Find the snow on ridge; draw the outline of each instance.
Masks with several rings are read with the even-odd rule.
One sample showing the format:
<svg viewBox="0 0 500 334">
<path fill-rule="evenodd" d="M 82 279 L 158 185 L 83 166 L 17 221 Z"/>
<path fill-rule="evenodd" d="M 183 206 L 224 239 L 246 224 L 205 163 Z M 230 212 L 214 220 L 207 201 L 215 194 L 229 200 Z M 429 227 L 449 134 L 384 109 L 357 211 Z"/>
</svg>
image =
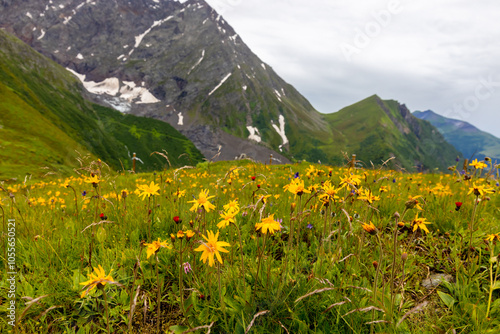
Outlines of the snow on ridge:
<svg viewBox="0 0 500 334">
<path fill-rule="evenodd" d="M 274 90 L 275 94 L 280 102 L 282 102 L 281 98 L 281 94 L 275 89 Z"/>
<path fill-rule="evenodd" d="M 72 16 L 68 16 L 70 17 L 65 17 L 63 23 L 64 24 L 66 25 L 72 18 Z"/>
<path fill-rule="evenodd" d="M 45 34 L 45 30 L 43 29 L 41 29 L 41 34 L 37 39 L 37 40 L 41 40 L 44 36 Z"/>
<path fill-rule="evenodd" d="M 33 19 L 33 18 L 30 12 L 27 12 L 26 15 L 27 16 L 31 19 Z"/>
<path fill-rule="evenodd" d="M 283 144 L 279 146 L 280 151 L 282 151 L 282 147 L 288 143 L 288 140 L 285 133 L 285 120 L 283 115 L 281 113 L 279 116 L 279 129 L 277 125 L 273 123 L 272 125 L 273 127 L 278 133 L 281 137 L 283 142 Z"/>
<path fill-rule="evenodd" d="M 261 142 L 261 139 L 259 131 L 256 127 L 250 126 L 245 127 L 247 128 L 250 133 L 248 139 L 253 140 L 257 142 Z"/>
<path fill-rule="evenodd" d="M 136 48 L 140 45 L 143 39 L 154 27 L 159 26 L 172 18 L 173 18 L 173 16 L 169 16 L 166 18 L 158 21 L 154 21 L 150 28 L 147 29 L 144 33 L 137 36 L 135 36 L 135 43 L 134 47 L 129 53 L 130 56 Z"/>
<path fill-rule="evenodd" d="M 181 126 L 183 125 L 183 121 L 184 115 L 183 117 L 182 112 L 179 112 L 178 115 L 178 125 L 182 125 Z"/>
<path fill-rule="evenodd" d="M 221 81 L 208 95 L 209 96 L 219 88 L 232 74 L 233 73 L 230 73 L 224 77 Z"/>
<path fill-rule="evenodd" d="M 188 72 L 188 76 L 192 70 L 199 65 L 204 58 L 205 53 L 205 49 L 204 51 L 203 49 L 201 57 L 197 62 L 197 63 L 194 64 Z"/>
<path fill-rule="evenodd" d="M 262 66 L 265 71 L 266 69 L 266 67 L 264 63 L 261 63 L 261 67 Z"/>
<path fill-rule="evenodd" d="M 75 57 L 78 59 L 83 60 L 84 58 L 82 54 L 81 53 L 77 53 L 79 54 Z"/>
</svg>

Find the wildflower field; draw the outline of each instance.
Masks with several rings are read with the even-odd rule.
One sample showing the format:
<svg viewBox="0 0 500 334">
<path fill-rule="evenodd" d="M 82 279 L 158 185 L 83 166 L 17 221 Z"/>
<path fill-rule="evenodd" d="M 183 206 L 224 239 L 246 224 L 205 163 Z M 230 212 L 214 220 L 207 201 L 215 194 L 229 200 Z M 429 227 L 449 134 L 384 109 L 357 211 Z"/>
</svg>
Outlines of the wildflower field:
<svg viewBox="0 0 500 334">
<path fill-rule="evenodd" d="M 145 174 L 117 173 L 99 161 L 90 162 L 71 177 L 3 183 L 0 189 L 2 224 L 0 318 L 0 332 L 35 333 L 425 333 L 500 333 L 500 290 L 498 258 L 500 251 L 500 223 L 499 166 L 488 160 L 450 166 L 448 174 L 417 174 L 380 168 L 334 167 L 305 163 L 289 165 L 268 165 L 247 161 L 208 163 Z"/>
</svg>

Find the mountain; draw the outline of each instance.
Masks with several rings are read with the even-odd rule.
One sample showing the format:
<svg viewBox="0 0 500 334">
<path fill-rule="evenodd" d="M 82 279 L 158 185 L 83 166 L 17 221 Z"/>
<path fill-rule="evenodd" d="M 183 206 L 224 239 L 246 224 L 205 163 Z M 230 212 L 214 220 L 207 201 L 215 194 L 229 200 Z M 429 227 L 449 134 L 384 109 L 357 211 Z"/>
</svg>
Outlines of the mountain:
<svg viewBox="0 0 500 334">
<path fill-rule="evenodd" d="M 294 88 L 279 77 L 269 65 L 263 63 L 245 44 L 231 26 L 203 0 L 192 0 L 182 3 L 171 0 L 106 0 L 84 1 L 52 0 L 48 3 L 35 0 L 14 1 L 0 0 L 0 25 L 40 52 L 72 71 L 82 79 L 97 101 L 127 113 L 160 119 L 169 123 L 188 137 L 209 158 L 216 154 L 222 146 L 220 158 L 232 159 L 241 152 L 253 157 L 264 157 L 267 161 L 270 153 L 285 162 L 292 156 L 298 159 L 306 155 L 310 146 L 302 139 L 321 140 L 328 132 L 328 126 L 321 115 Z"/>
<path fill-rule="evenodd" d="M 405 106 L 373 96 L 331 115 L 325 115 L 316 111 L 306 99 L 253 53 L 228 23 L 203 0 L 189 0 L 182 3 L 172 0 L 51 0 L 47 3 L 35 0 L 0 0 L 0 26 L 16 36 L 36 50 L 60 64 L 82 82 L 86 89 L 85 96 L 102 105 L 110 106 L 126 115 L 145 116 L 167 122 L 191 140 L 206 158 L 232 159 L 243 154 L 256 160 L 268 161 L 270 154 L 282 162 L 303 159 L 328 163 L 345 163 L 342 151 L 355 154 L 369 166 L 371 161 L 377 165 L 396 155 L 390 166 L 407 168 L 446 168 L 459 152 L 448 145 L 436 129 L 412 116 Z"/>
<path fill-rule="evenodd" d="M 371 166 L 371 162 L 377 165 L 393 156 L 394 158 L 388 166 L 400 166 L 410 170 L 416 166 L 418 170 L 438 168 L 442 169 L 452 163 L 459 153 L 453 146 L 446 142 L 445 138 L 432 125 L 413 116 L 406 106 L 392 100 L 383 100 L 374 95 L 334 113 L 325 116 L 332 129 L 332 143 L 323 151 L 336 152 L 340 151 L 356 153 L 359 160 L 363 161 L 365 166 Z"/>
<path fill-rule="evenodd" d="M 469 123 L 464 121 L 448 118 L 437 114 L 430 110 L 425 111 L 416 111 L 412 114 L 421 119 L 428 121 L 440 131 L 448 142 L 452 144 L 458 151 L 462 152 L 465 158 L 473 159 L 483 159 L 489 157 L 500 161 L 500 139 L 488 133 L 478 129 Z"/>
<path fill-rule="evenodd" d="M 26 174 L 41 175 L 52 173 L 68 174 L 73 168 L 80 167 L 77 159 L 88 154 L 95 159 L 100 158 L 116 169 L 131 169 L 130 152 L 135 152 L 145 164 L 137 163 L 137 170 L 161 169 L 167 161 L 159 155 L 149 156 L 152 152 L 166 149 L 169 154 L 170 162 L 175 166 L 201 161 L 202 155 L 189 140 L 165 122 L 131 115 L 124 115 L 114 110 L 89 102 L 82 97 L 83 86 L 77 79 L 61 66 L 41 55 L 19 40 L 0 29 L 0 129 L 0 158 L 2 162 L 0 170 L 0 179 L 15 177 L 22 177 Z M 178 156 L 185 153 L 189 153 L 179 159 Z"/>
</svg>

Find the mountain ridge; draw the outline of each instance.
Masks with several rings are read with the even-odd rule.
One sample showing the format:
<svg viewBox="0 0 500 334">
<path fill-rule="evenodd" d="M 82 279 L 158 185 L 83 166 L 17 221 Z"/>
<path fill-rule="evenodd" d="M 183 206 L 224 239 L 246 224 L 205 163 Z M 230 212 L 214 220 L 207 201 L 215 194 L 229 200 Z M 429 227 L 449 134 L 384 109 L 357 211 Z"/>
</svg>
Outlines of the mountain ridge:
<svg viewBox="0 0 500 334">
<path fill-rule="evenodd" d="M 346 119 L 320 113 L 292 86 L 288 84 L 246 46 L 239 36 L 224 19 L 203 0 L 190 0 L 182 4 L 176 1 L 140 0 L 133 2 L 122 0 L 69 2 L 65 0 L 52 0 L 50 5 L 31 0 L 24 0 L 22 4 L 8 0 L 0 0 L 0 26 L 20 37 L 33 47 L 74 73 L 86 88 L 83 94 L 94 102 L 112 107 L 125 113 L 162 120 L 187 136 L 206 157 L 224 160 L 250 156 L 254 160 L 269 161 L 270 155 L 284 163 L 303 159 L 341 164 L 345 162 L 341 151 L 346 150 L 369 162 L 381 163 L 396 154 L 401 167 L 447 168 L 446 163 L 426 153 L 424 148 L 432 147 L 433 153 L 440 152 L 439 146 L 432 145 L 432 139 L 442 143 L 442 138 L 433 134 L 433 130 L 420 124 L 403 105 L 372 97 L 345 108 L 359 112 L 355 118 L 367 128 L 375 140 L 367 140 L 361 146 L 354 130 L 357 125 Z M 377 119 L 368 116 L 361 106 L 376 112 Z M 377 134 L 381 126 L 392 129 L 387 134 Z M 373 127 L 362 118 L 367 117 L 380 126 Z M 378 148 L 374 143 L 380 143 L 381 154 L 373 154 Z M 390 135 L 391 142 L 382 143 L 383 138 Z M 350 136 L 351 144 L 346 144 L 346 135 Z M 428 134 L 429 138 L 422 137 L 419 131 Z M 447 154 L 436 154 L 441 158 Z"/>
<path fill-rule="evenodd" d="M 463 153 L 466 158 L 473 159 L 473 158 L 482 159 L 489 157 L 493 159 L 500 160 L 500 139 L 491 134 L 481 130 L 467 122 L 442 116 L 430 110 L 424 111 L 416 111 L 412 113 L 417 117 L 427 121 L 434 125 L 455 148 Z"/>
</svg>

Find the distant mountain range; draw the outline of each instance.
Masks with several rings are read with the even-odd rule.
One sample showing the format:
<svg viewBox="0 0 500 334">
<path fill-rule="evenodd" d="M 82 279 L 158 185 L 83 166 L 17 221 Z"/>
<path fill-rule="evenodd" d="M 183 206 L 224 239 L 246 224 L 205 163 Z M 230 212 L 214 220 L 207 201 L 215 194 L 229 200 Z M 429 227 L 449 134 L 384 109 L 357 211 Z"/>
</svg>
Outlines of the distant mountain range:
<svg viewBox="0 0 500 334">
<path fill-rule="evenodd" d="M 102 0 L 84 1 L 52 0 L 48 3 L 36 0 L 11 1 L 0 0 L 0 28 L 17 37 L 34 49 L 62 66 L 56 69 L 55 63 L 49 62 L 53 71 L 48 75 L 41 57 L 20 47 L 8 37 L 18 50 L 1 49 L 7 57 L 0 74 L 7 78 L 5 91 L 20 90 L 23 85 L 44 97 L 38 99 L 40 107 L 49 108 L 58 118 L 53 122 L 65 134 L 97 156 L 114 163 L 124 160 L 125 144 L 130 152 L 134 141 L 124 133 L 133 133 L 138 141 L 147 137 L 140 132 L 150 130 L 152 138 L 159 138 L 158 133 L 172 133 L 171 128 L 160 131 L 141 118 L 130 118 L 134 115 L 164 121 L 187 137 L 206 158 L 231 159 L 241 155 L 267 162 L 270 155 L 282 162 L 305 159 L 309 161 L 342 164 L 353 152 L 365 166 L 378 165 L 392 157 L 389 167 L 409 170 L 438 168 L 445 169 L 459 154 L 432 125 L 413 116 L 403 104 L 373 96 L 332 114 L 321 114 L 298 92 L 277 75 L 270 66 L 264 63 L 249 49 L 230 25 L 203 0 L 189 0 L 183 3 L 171 0 Z M 114 137 L 113 147 L 93 145 L 89 134 L 96 132 L 98 138 Z M 191 160 L 198 160 L 197 150 L 184 140 L 184 151 L 192 153 Z M 21 94 L 6 97 L 12 114 L 18 104 L 16 100 Z M 160 145 L 143 150 L 145 156 L 159 149 Z M 112 112 L 93 103 L 113 108 L 121 112 Z M 169 142 L 168 151 L 177 145 Z M 152 143 L 148 136 L 144 143 Z M 39 136 L 47 136 L 40 130 Z M 77 84 L 77 77 L 83 86 Z"/>
<path fill-rule="evenodd" d="M 474 159 L 483 159 L 487 157 L 500 161 L 500 139 L 488 133 L 478 129 L 469 123 L 459 120 L 448 118 L 437 114 L 430 110 L 425 111 L 416 111 L 412 114 L 421 119 L 428 121 L 440 131 L 448 142 L 452 144 L 458 151 L 462 152 L 465 158 Z"/>
</svg>

